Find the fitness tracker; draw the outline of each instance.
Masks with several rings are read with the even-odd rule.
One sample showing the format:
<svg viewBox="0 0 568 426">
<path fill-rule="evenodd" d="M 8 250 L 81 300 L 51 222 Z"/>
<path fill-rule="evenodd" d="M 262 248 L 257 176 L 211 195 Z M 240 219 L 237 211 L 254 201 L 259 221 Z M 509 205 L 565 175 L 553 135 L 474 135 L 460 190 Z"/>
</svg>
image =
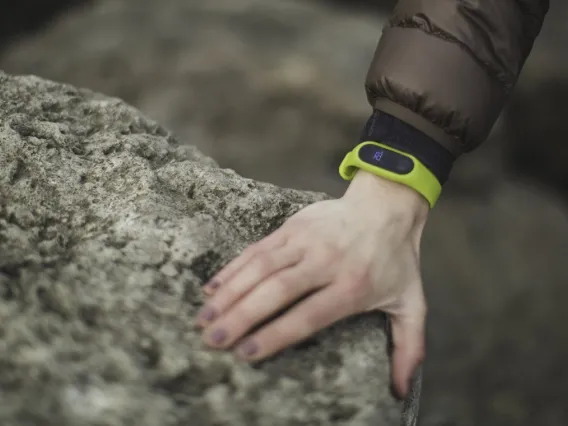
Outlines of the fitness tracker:
<svg viewBox="0 0 568 426">
<path fill-rule="evenodd" d="M 442 186 L 434 174 L 417 159 L 411 155 L 377 142 L 367 141 L 361 143 L 346 155 L 339 168 L 339 173 L 344 180 L 352 180 L 359 168 L 360 169 L 410 187 L 414 189 L 425 197 L 432 209 L 440 196 Z"/>
</svg>

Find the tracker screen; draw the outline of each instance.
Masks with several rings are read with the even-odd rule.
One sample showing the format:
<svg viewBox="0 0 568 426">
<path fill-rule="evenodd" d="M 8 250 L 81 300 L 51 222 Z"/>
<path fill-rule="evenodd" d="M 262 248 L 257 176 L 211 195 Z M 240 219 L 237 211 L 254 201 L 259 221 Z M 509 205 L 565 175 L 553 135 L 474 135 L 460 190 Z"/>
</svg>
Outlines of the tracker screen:
<svg viewBox="0 0 568 426">
<path fill-rule="evenodd" d="M 362 161 L 398 174 L 408 174 L 413 170 L 414 164 L 411 159 L 401 154 L 370 144 L 368 145 L 364 145 L 359 151 L 359 157 Z"/>
</svg>

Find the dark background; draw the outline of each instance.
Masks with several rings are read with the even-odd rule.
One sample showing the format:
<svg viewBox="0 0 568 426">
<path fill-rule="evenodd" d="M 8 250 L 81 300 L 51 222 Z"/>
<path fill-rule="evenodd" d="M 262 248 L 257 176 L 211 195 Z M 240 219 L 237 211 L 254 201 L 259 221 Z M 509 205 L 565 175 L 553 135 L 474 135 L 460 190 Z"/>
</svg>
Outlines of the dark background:
<svg viewBox="0 0 568 426">
<path fill-rule="evenodd" d="M 47 25 L 60 13 L 70 8 L 86 3 L 89 0 L 22 0 L 16 1 L 4 0 L 0 2 L 0 48 L 2 48 L 12 40 L 19 36 L 24 36 L 38 30 Z"/>
<path fill-rule="evenodd" d="M 339 196 L 346 185 L 337 177 L 336 166 L 346 150 L 352 146 L 369 111 L 362 88 L 363 78 L 381 29 L 394 2 L 331 0 L 265 0 L 262 5 L 246 0 L 155 0 L 59 0 L 0 2 L 0 68 L 12 73 L 35 74 L 123 98 L 177 133 L 179 139 L 196 145 L 226 167 L 234 168 L 243 175 L 281 185 L 323 191 Z M 568 277 L 564 263 L 568 252 L 568 150 L 566 140 L 568 125 L 568 3 L 554 0 L 547 22 L 524 69 L 515 92 L 485 145 L 459 160 L 438 208 L 431 214 L 423 244 L 424 281 L 430 308 L 427 358 L 420 424 L 441 426 L 566 425 L 568 421 L 567 321 Z"/>
</svg>

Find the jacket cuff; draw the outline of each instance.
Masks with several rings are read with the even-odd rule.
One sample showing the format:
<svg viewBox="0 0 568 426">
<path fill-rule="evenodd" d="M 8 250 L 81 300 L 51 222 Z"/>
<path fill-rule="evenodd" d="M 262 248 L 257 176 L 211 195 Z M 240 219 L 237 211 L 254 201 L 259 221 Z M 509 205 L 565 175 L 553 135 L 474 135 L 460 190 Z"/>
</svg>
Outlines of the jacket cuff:
<svg viewBox="0 0 568 426">
<path fill-rule="evenodd" d="M 382 111 L 406 123 L 424 134 L 435 141 L 451 154 L 454 158 L 458 158 L 462 152 L 462 147 L 458 138 L 453 137 L 418 113 L 398 104 L 387 98 L 377 98 L 373 104 L 373 109 Z"/>
<path fill-rule="evenodd" d="M 379 43 L 367 77 L 366 87 L 369 100 L 373 107 L 384 111 L 404 121 L 428 135 L 457 157 L 463 152 L 470 151 L 486 139 L 501 110 L 506 97 L 505 89 L 500 83 L 490 77 L 487 72 L 462 45 L 455 41 L 450 41 L 414 28 L 393 27 L 385 30 Z"/>
<path fill-rule="evenodd" d="M 406 122 L 399 119 L 383 111 L 376 109 L 367 122 L 360 136 L 360 142 L 372 141 L 379 142 L 414 156 L 427 168 L 434 174 L 441 185 L 445 184 L 449 177 L 454 161 L 454 156 L 433 139 L 418 129 L 411 126 Z"/>
</svg>

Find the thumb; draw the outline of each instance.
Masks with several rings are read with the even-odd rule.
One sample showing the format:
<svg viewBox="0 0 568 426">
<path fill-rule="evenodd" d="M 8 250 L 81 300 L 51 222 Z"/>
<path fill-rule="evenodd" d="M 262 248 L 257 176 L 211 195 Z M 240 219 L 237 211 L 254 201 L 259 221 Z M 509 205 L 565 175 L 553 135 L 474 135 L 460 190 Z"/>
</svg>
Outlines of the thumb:
<svg viewBox="0 0 568 426">
<path fill-rule="evenodd" d="M 392 360 L 392 366 L 393 384 L 397 395 L 401 398 L 405 398 L 408 394 L 411 388 L 412 380 L 423 360 L 425 355 L 425 345 L 424 326 L 425 320 L 424 315 L 414 313 L 412 316 L 398 315 L 391 316 L 392 343 L 393 347 Z"/>
</svg>

